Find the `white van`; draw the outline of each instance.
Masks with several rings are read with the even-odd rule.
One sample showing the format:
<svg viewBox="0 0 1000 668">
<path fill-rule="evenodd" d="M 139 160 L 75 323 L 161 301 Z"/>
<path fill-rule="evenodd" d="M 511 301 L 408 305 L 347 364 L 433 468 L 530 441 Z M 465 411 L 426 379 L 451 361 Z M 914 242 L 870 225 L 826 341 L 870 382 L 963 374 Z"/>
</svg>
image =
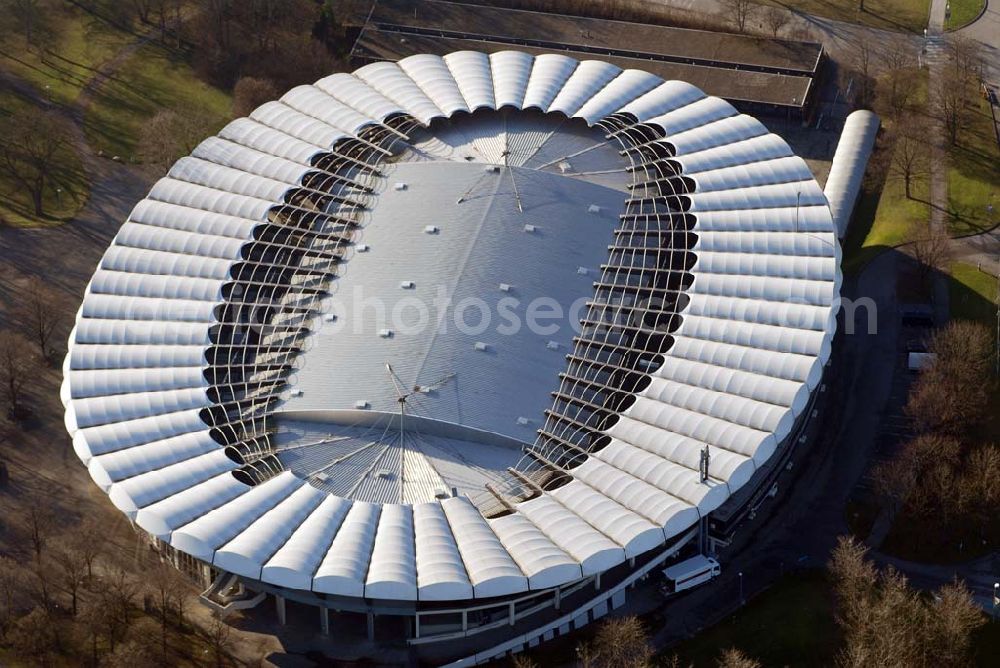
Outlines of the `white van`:
<svg viewBox="0 0 1000 668">
<path fill-rule="evenodd" d="M 677 593 L 704 583 L 720 575 L 721 567 L 718 561 L 704 555 L 699 555 L 665 568 L 662 572 L 665 578 L 663 590 L 666 595 Z"/>
</svg>

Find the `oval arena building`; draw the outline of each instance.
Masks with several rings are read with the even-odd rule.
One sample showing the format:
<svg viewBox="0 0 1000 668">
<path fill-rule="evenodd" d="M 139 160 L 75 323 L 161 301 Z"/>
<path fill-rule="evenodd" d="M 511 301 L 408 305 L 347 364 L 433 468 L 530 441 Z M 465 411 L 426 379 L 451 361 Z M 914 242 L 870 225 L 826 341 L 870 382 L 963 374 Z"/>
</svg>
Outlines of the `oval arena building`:
<svg viewBox="0 0 1000 668">
<path fill-rule="evenodd" d="M 71 333 L 61 396 L 73 447 L 95 482 L 166 558 L 206 579 L 205 600 L 223 611 L 273 598 L 282 623 L 294 608 L 327 633 L 336 614 L 338 633 L 395 639 L 428 660 L 474 664 L 558 636 L 621 606 L 631 586 L 679 556 L 709 549 L 708 525 L 720 508 L 752 490 L 801 430 L 830 354 L 839 303 L 840 251 L 826 198 L 803 160 L 758 121 L 686 83 L 565 55 L 462 52 L 376 63 L 299 87 L 229 124 L 177 162 L 132 210 L 91 279 Z"/>
</svg>

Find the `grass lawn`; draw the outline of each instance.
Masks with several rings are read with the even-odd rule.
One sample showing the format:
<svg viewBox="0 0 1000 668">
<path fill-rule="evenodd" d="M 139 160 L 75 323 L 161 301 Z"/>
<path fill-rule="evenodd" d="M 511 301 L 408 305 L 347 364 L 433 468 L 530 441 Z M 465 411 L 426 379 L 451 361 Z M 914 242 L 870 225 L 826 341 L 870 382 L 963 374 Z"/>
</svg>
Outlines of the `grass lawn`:
<svg viewBox="0 0 1000 668">
<path fill-rule="evenodd" d="M 29 82 L 36 88 L 50 96 L 53 101 L 64 104 L 72 103 L 88 80 L 93 77 L 98 67 L 109 59 L 128 43 L 135 39 L 134 35 L 113 26 L 71 3 L 46 3 L 35 44 L 43 45 L 41 49 L 33 46 L 29 49 L 24 34 L 15 29 L 0 31 L 0 68 Z"/>
<path fill-rule="evenodd" d="M 997 144 L 992 118 L 987 102 L 977 96 L 976 103 L 967 123 L 963 124 L 959 132 L 957 145 L 950 148 L 951 163 L 948 171 L 949 186 L 949 204 L 951 233 L 958 235 L 974 233 L 991 228 L 1000 222 L 1000 148 Z M 993 208 L 992 213 L 986 209 L 990 204 Z"/>
<path fill-rule="evenodd" d="M 43 195 L 44 218 L 40 221 L 34 214 L 31 198 L 18 183 L 7 178 L 6 174 L 0 174 L 0 224 L 19 226 L 60 223 L 72 218 L 88 199 L 89 182 L 83 171 L 80 157 L 71 144 L 65 144 L 59 162 L 64 168 L 60 182 L 50 182 Z M 18 111 L 39 109 L 32 100 L 21 97 L 11 89 L 0 90 L 0 117 Z"/>
<path fill-rule="evenodd" d="M 765 0 L 767 4 L 779 6 L 795 11 L 822 16 L 842 21 L 861 24 L 884 29 L 921 33 L 928 23 L 930 0 L 864 0 L 865 11 L 859 11 L 859 0 Z"/>
<path fill-rule="evenodd" d="M 864 265 L 880 252 L 906 242 L 922 230 L 926 230 L 930 221 L 929 184 L 927 179 L 915 180 L 910 187 L 913 199 L 906 198 L 904 184 L 896 179 L 888 178 L 881 192 L 862 192 L 844 244 L 843 271 L 849 274 L 860 271 Z"/>
<path fill-rule="evenodd" d="M 973 264 L 958 262 L 952 265 L 949 286 L 949 302 L 952 318 L 958 319 L 977 320 L 989 326 L 995 326 L 996 318 L 997 278 L 981 271 Z"/>
<path fill-rule="evenodd" d="M 735 646 L 767 666 L 807 667 L 831 664 L 840 642 L 840 633 L 833 620 L 833 602 L 824 573 L 818 571 L 800 575 L 788 576 L 772 588 L 751 601 L 733 617 L 706 630 L 666 652 L 667 657 L 676 652 L 683 667 L 691 663 L 697 668 L 715 666 L 721 651 Z"/>
<path fill-rule="evenodd" d="M 945 27 L 948 30 L 956 29 L 964 26 L 976 19 L 979 15 L 987 1 L 985 0 L 950 0 L 951 10 L 951 14 L 946 18 Z"/>
<path fill-rule="evenodd" d="M 95 150 L 103 150 L 107 154 L 120 156 L 127 161 L 135 157 L 139 133 L 145 121 L 161 109 L 196 110 L 218 120 L 213 132 L 223 125 L 230 115 L 231 99 L 228 94 L 199 80 L 187 64 L 173 59 L 169 53 L 155 45 L 146 45 L 136 50 L 122 66 L 115 80 L 107 82 L 94 97 L 85 117 L 85 128 L 89 142 Z"/>
</svg>

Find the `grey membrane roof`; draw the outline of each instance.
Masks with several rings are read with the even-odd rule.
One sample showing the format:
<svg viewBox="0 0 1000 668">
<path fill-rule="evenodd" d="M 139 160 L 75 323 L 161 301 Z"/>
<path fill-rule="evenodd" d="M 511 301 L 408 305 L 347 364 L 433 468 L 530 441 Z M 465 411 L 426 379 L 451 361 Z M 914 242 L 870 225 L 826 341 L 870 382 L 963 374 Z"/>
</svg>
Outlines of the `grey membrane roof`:
<svg viewBox="0 0 1000 668">
<path fill-rule="evenodd" d="M 278 586 L 346 596 L 407 601 L 466 600 L 552 587 L 600 572 L 662 545 L 720 505 L 775 453 L 815 389 L 830 351 L 840 284 L 839 250 L 827 201 L 803 161 L 755 120 L 688 84 L 597 61 L 508 51 L 489 54 L 468 51 L 371 65 L 297 88 L 230 124 L 174 165 L 134 209 L 105 254 L 86 291 L 69 343 L 61 392 L 74 450 L 113 503 L 140 527 L 190 555 L 237 574 Z M 531 446 L 536 468 L 522 467 L 527 492 L 507 494 L 505 512 L 490 512 L 472 495 L 408 503 L 376 503 L 342 496 L 310 483 L 279 460 L 274 415 L 288 402 L 323 304 L 342 276 L 349 281 L 358 243 L 381 224 L 376 184 L 391 171 L 427 168 L 393 163 L 397 145 L 476 111 L 552 114 L 602 131 L 630 159 L 626 215 L 607 222 L 617 239 L 589 288 L 598 302 L 606 292 L 671 295 L 661 310 L 641 306 L 642 322 L 588 322 L 559 379 L 553 378 L 554 406 Z M 701 482 L 697 460 L 707 445 L 712 457 L 710 477 Z M 599 350 L 582 361 L 595 375 L 577 378 L 581 346 Z M 599 187 L 579 180 L 566 188 L 566 198 L 581 188 Z M 606 399 L 598 406 L 588 387 Z"/>
</svg>

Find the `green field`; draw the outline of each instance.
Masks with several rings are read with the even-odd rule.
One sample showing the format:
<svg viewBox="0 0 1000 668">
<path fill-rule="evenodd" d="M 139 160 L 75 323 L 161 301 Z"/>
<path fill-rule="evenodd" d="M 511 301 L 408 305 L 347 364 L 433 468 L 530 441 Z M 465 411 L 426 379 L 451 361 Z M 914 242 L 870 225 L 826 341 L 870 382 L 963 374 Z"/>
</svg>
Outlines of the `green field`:
<svg viewBox="0 0 1000 668">
<path fill-rule="evenodd" d="M 951 161 L 948 174 L 950 223 L 952 234 L 961 235 L 977 233 L 1000 224 L 1000 153 L 988 104 L 978 97 L 968 120 L 960 127 L 957 145 L 951 147 L 950 155 Z"/>
<path fill-rule="evenodd" d="M 949 302 L 952 318 L 958 319 L 977 320 L 991 326 L 996 322 L 996 304 L 998 285 L 997 278 L 978 269 L 975 265 L 958 262 L 952 265 L 949 286 Z"/>
<path fill-rule="evenodd" d="M 0 31 L 0 68 L 28 82 L 55 102 L 62 104 L 70 104 L 75 101 L 81 90 L 96 73 L 97 69 L 127 44 L 136 38 L 133 34 L 111 26 L 107 22 L 72 4 L 60 2 L 46 4 L 34 45 L 28 45 L 24 33 L 12 28 Z"/>
<path fill-rule="evenodd" d="M 859 11 L 859 0 L 765 0 L 765 4 L 769 4 L 808 14 L 813 14 L 837 20 L 871 26 L 883 29 L 921 33 L 927 25 L 930 5 L 930 0 L 864 0 L 865 11 Z"/>
<path fill-rule="evenodd" d="M 964 26 L 976 19 L 979 15 L 987 1 L 985 0 L 950 0 L 951 14 L 946 18 L 945 27 L 948 30 L 956 29 Z"/>
<path fill-rule="evenodd" d="M 132 161 L 136 154 L 139 133 L 145 121 L 162 109 L 173 109 L 187 113 L 191 110 L 196 110 L 217 121 L 211 132 L 216 131 L 230 117 L 231 99 L 228 94 L 197 79 L 190 67 L 182 60 L 174 59 L 170 53 L 155 45 L 147 45 L 135 50 L 123 64 L 117 77 L 103 86 L 94 96 L 85 118 L 85 128 L 89 142 L 94 150 L 103 150 L 106 154 L 119 156 L 126 161 Z"/>
<path fill-rule="evenodd" d="M 826 578 L 821 571 L 787 577 L 770 589 L 751 601 L 733 617 L 705 630 L 667 652 L 666 656 L 676 652 L 683 667 L 691 663 L 697 668 L 715 666 L 719 654 L 729 647 L 737 647 L 766 666 L 810 667 L 820 665 L 832 665 L 833 658 L 840 641 L 840 632 L 833 622 L 833 604 Z"/>
<path fill-rule="evenodd" d="M 865 264 L 881 252 L 906 242 L 928 227 L 930 218 L 929 184 L 927 179 L 915 180 L 911 186 L 912 199 L 906 198 L 904 185 L 901 181 L 888 178 L 881 192 L 862 192 L 844 244 L 843 270 L 849 274 L 859 272 Z"/>
</svg>

